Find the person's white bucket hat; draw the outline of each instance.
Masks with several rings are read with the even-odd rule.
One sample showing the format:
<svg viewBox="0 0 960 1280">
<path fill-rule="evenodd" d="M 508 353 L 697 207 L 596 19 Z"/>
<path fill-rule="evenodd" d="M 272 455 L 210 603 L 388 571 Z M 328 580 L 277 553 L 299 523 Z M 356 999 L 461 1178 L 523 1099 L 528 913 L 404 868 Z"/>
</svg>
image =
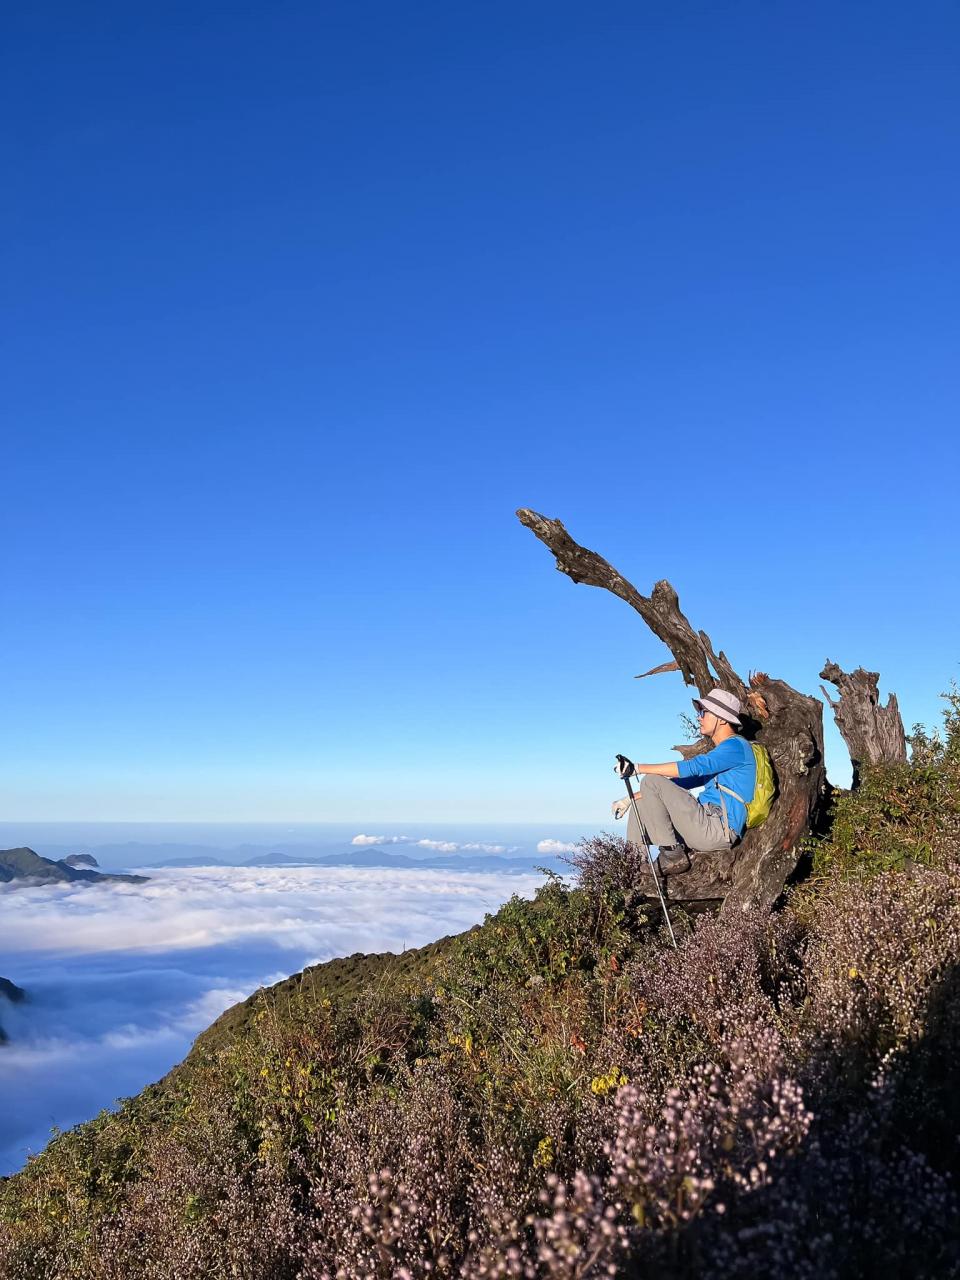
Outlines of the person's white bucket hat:
<svg viewBox="0 0 960 1280">
<path fill-rule="evenodd" d="M 740 699 L 733 694 L 720 688 L 716 688 L 702 698 L 692 700 L 695 709 L 715 714 L 727 722 L 737 727 L 741 727 L 739 716 L 741 705 Z"/>
</svg>

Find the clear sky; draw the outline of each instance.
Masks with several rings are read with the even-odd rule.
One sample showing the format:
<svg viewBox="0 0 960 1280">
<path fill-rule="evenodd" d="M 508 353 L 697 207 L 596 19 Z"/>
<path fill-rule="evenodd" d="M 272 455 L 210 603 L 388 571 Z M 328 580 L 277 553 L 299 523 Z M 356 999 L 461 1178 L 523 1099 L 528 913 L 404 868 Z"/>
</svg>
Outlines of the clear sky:
<svg viewBox="0 0 960 1280">
<path fill-rule="evenodd" d="M 669 655 L 624 604 L 565 580 L 512 512 L 522 504 L 559 518 L 641 587 L 669 576 L 688 614 L 741 669 L 764 668 L 815 694 L 824 658 L 880 669 L 909 721 L 938 717 L 938 694 L 958 672 L 956 477 L 960 79 L 956 76 L 960 13 L 954 3 L 493 3 L 47 4 L 7 7 L 2 51 L 4 331 L 0 812 L 7 820 L 595 820 L 616 793 L 613 752 L 665 759 L 688 701 L 679 676 L 631 680 Z M 845 774 L 833 733 L 830 765 Z"/>
</svg>

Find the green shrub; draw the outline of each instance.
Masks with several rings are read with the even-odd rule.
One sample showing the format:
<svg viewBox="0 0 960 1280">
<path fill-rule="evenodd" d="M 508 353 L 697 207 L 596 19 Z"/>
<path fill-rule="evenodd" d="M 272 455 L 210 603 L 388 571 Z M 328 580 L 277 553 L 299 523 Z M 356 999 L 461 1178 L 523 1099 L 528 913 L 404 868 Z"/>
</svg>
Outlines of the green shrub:
<svg viewBox="0 0 960 1280">
<path fill-rule="evenodd" d="M 569 889 L 558 875 L 552 873 L 531 901 L 514 895 L 496 915 L 487 917 L 482 928 L 467 933 L 451 958 L 450 969 L 479 990 L 501 978 L 513 984 L 541 980 L 559 982 L 575 971 L 589 972 L 609 962 L 610 957 L 630 945 L 635 926 L 622 892 L 592 893 L 579 888 Z"/>
<path fill-rule="evenodd" d="M 833 872 L 843 877 L 868 878 L 889 870 L 898 870 L 913 864 L 938 867 L 955 847 L 960 836 L 960 691 L 954 686 L 947 695 L 942 730 L 927 731 L 917 724 L 910 738 L 910 762 L 901 765 L 863 766 L 859 788 L 852 791 L 834 791 L 828 837 L 811 842 L 814 875 L 821 877 Z"/>
</svg>

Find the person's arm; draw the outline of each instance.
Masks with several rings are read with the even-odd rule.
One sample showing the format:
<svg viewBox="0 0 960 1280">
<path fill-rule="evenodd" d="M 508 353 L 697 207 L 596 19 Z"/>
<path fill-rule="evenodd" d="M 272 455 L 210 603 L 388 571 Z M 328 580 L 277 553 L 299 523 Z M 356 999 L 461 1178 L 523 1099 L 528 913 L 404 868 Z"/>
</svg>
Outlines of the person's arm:
<svg viewBox="0 0 960 1280">
<path fill-rule="evenodd" d="M 726 740 L 706 753 L 681 761 L 678 766 L 678 776 L 685 779 L 696 779 L 705 782 L 727 769 L 741 762 L 742 756 L 736 745 L 736 740 L 732 738 Z"/>
<path fill-rule="evenodd" d="M 633 766 L 634 772 L 638 774 L 651 774 L 671 778 L 677 778 L 679 774 L 678 762 L 668 762 L 657 764 L 642 764 L 633 762 Z"/>
</svg>

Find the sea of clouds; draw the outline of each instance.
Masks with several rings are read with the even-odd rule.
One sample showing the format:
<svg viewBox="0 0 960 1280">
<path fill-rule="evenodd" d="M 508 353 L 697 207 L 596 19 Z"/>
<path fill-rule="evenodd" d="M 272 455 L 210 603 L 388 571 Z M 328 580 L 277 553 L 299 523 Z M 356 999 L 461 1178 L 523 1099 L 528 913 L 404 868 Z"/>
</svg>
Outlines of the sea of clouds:
<svg viewBox="0 0 960 1280">
<path fill-rule="evenodd" d="M 230 1005 L 308 965 L 353 952 L 400 951 L 469 928 L 515 893 L 532 897 L 541 877 L 412 869 L 203 867 L 152 871 L 148 884 L 0 885 L 0 973 L 28 991 L 29 1001 L 15 1006 L 0 998 L 0 1021 L 10 1038 L 0 1049 L 0 1175 L 14 1171 L 49 1139 L 51 1127 L 68 1128 L 157 1079 L 185 1055 L 196 1036 Z"/>
</svg>

